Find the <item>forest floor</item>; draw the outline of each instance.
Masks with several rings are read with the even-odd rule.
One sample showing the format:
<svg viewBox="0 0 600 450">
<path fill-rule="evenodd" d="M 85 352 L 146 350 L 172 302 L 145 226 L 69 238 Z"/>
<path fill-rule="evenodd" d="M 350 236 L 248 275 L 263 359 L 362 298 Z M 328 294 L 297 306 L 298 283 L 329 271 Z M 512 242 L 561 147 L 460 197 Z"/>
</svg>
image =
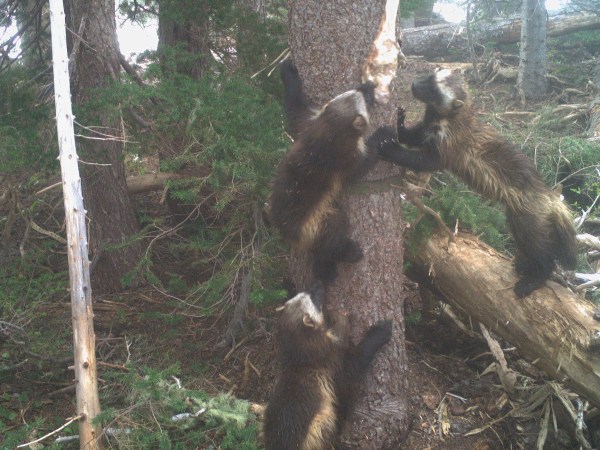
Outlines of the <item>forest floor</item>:
<svg viewBox="0 0 600 450">
<path fill-rule="evenodd" d="M 116 370 L 129 371 L 133 367 L 164 367 L 177 363 L 179 367 L 178 378 L 186 388 L 204 391 L 211 395 L 227 392 L 253 403 L 264 404 L 276 379 L 274 336 L 275 308 L 250 309 L 244 332 L 233 349 L 216 349 L 227 324 L 227 317 L 197 317 L 184 313 L 155 290 L 144 289 L 96 299 L 94 305 L 99 367 L 99 388 L 101 392 L 110 391 L 115 397 L 126 388 L 105 375 Z M 540 425 L 538 420 L 524 421 L 505 416 L 512 408 L 511 401 L 501 386 L 494 372 L 484 376 L 479 375 L 495 360 L 484 342 L 466 335 L 449 320 L 438 303 L 422 304 L 414 283 L 409 282 L 406 287 L 411 297 L 411 307 L 421 310 L 421 321 L 406 328 L 408 367 L 407 376 L 411 423 L 406 439 L 399 449 L 414 449 L 480 450 L 489 449 L 534 449 Z M 16 371 L 12 379 L 1 383 L 2 394 L 10 396 L 28 392 L 31 399 L 43 400 L 33 408 L 23 408 L 15 421 L 26 423 L 42 416 L 51 422 L 72 416 L 75 410 L 74 390 L 64 388 L 72 385 L 70 372 L 64 368 L 62 377 L 55 374 L 49 379 L 31 375 L 28 370 Z M 48 306 L 46 323 L 63 330 L 69 326 L 70 304 L 66 301 Z M 575 449 L 567 431 L 560 429 L 557 437 L 551 432 L 544 449 Z M 507 354 L 509 365 L 514 368 L 520 364 L 513 348 Z M 39 330 L 51 337 L 57 330 Z M 465 434 L 475 431 L 470 437 Z"/>
<path fill-rule="evenodd" d="M 198 307 L 181 308 L 180 300 L 151 288 L 144 288 L 113 295 L 101 295 L 94 298 L 95 326 L 99 367 L 99 389 L 116 397 L 127 394 L 108 374 L 115 371 L 129 372 L 132 367 L 163 367 L 179 363 L 178 379 L 186 388 L 202 390 L 213 395 L 225 392 L 254 403 L 265 404 L 276 379 L 274 336 L 275 307 L 250 308 L 242 332 L 233 348 L 219 349 L 218 344 L 228 323 L 227 313 L 208 315 Z M 423 301 L 416 284 L 407 280 L 406 318 L 417 310 L 421 318 L 414 324 L 407 320 L 406 335 L 408 366 L 407 377 L 411 424 L 404 442 L 399 448 L 412 449 L 482 450 L 487 449 L 534 449 L 540 429 L 540 420 L 518 419 L 509 415 L 514 404 L 500 385 L 496 372 L 481 375 L 494 360 L 486 343 L 461 332 L 445 313 L 439 302 L 432 300 Z M 0 416 L 11 429 L 44 416 L 50 424 L 72 416 L 75 410 L 72 374 L 60 361 L 39 360 L 32 356 L 32 361 L 12 371 L 11 378 L 0 378 Z M 43 320 L 36 321 L 40 334 L 65 343 L 64 353 L 69 355 L 69 340 L 63 336 L 70 333 L 70 304 L 66 296 L 60 301 L 43 305 Z M 577 449 L 573 430 L 568 428 L 560 402 L 554 403 L 558 433 L 551 427 L 544 449 Z M 478 106 L 517 110 L 511 97 L 511 83 L 504 83 L 488 89 L 477 97 Z M 430 63 L 414 61 L 401 77 L 403 105 L 414 111 L 408 87 L 415 75 L 430 70 Z M 504 349 L 509 366 L 542 383 L 541 375 L 522 362 L 514 349 Z M 146 214 L 165 214 L 166 208 L 156 207 L 155 198 L 137 199 Z M 175 261 L 160 261 L 163 272 L 185 273 L 191 268 Z M 10 409 L 18 396 L 20 404 L 17 414 L 2 418 L 2 412 Z M 409 122 L 417 117 L 408 115 Z"/>
</svg>

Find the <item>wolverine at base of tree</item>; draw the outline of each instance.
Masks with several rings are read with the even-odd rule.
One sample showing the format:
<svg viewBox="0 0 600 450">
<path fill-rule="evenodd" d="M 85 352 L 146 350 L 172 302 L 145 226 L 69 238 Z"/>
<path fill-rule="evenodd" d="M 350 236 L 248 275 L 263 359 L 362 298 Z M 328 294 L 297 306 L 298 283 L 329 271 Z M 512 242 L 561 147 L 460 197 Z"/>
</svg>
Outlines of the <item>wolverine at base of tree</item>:
<svg viewBox="0 0 600 450">
<path fill-rule="evenodd" d="M 507 221 L 517 246 L 515 269 L 520 277 L 514 288 L 517 297 L 524 297 L 540 287 L 551 275 L 557 262 L 569 269 L 576 267 L 577 259 L 575 233 L 570 212 L 557 193 L 548 188 L 540 177 L 532 160 L 488 125 L 478 121 L 460 73 L 441 70 L 429 76 L 416 79 L 412 85 L 413 96 L 426 104 L 426 110 L 422 121 L 409 128 L 404 125 L 405 114 L 403 108 L 398 111 L 397 131 L 388 126 L 378 130 L 372 139 L 377 142 L 379 157 L 414 170 L 431 172 L 446 169 L 458 176 L 473 189 L 486 198 L 495 200 L 505 205 Z M 417 151 L 406 149 L 401 144 L 416 147 Z"/>
<path fill-rule="evenodd" d="M 281 372 L 265 411 L 263 426 L 263 436 L 266 450 L 320 450 L 341 449 L 338 441 L 342 425 L 352 411 L 361 383 L 377 352 L 390 339 L 392 332 L 392 321 L 380 322 L 370 327 L 358 345 L 353 345 L 350 340 L 350 331 L 347 316 L 323 310 L 325 292 L 322 284 L 318 283 L 308 292 L 301 292 L 278 309 L 280 315 L 277 324 L 278 361 Z"/>
</svg>

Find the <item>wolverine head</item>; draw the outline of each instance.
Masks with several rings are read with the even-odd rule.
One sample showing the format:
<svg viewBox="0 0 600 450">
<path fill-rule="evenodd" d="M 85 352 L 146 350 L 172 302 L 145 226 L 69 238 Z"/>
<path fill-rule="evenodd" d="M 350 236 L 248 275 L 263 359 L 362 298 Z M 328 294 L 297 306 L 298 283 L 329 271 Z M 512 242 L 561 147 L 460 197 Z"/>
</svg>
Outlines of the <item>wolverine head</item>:
<svg viewBox="0 0 600 450">
<path fill-rule="evenodd" d="M 367 82 L 355 89 L 343 93 L 337 96 L 325 104 L 317 113 L 313 118 L 322 124 L 328 124 L 332 129 L 347 132 L 361 136 L 365 134 L 369 124 L 369 112 L 375 102 L 374 91 L 375 84 Z"/>
<path fill-rule="evenodd" d="M 282 313 L 279 319 L 281 325 L 288 330 L 292 329 L 305 328 L 322 329 L 325 325 L 325 320 L 323 312 L 323 308 L 325 293 L 323 283 L 317 282 L 309 292 L 301 292 L 276 309 Z"/>
<path fill-rule="evenodd" d="M 462 77 L 459 72 L 453 72 L 447 69 L 440 69 L 433 74 L 415 79 L 412 84 L 412 93 L 415 98 L 433 107 L 443 117 L 447 117 L 455 114 L 464 106 L 468 99 L 468 95 L 463 86 L 464 84 Z"/>
<path fill-rule="evenodd" d="M 349 336 L 349 328 L 346 316 L 334 316 L 335 323 L 331 323 L 332 317 L 329 312 L 324 312 L 325 290 L 322 282 L 317 281 L 308 292 L 303 292 L 290 299 L 283 305 L 277 308 L 279 312 L 276 337 L 279 356 L 285 367 L 328 366 L 331 361 L 347 343 Z M 331 327 L 335 324 L 335 329 Z"/>
</svg>

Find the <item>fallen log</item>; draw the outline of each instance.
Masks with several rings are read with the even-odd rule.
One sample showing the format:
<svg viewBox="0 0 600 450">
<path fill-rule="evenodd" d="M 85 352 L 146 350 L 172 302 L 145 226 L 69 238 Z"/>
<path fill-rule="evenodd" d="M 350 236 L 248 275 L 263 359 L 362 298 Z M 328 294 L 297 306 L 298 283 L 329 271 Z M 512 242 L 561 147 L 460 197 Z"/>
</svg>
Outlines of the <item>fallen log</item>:
<svg viewBox="0 0 600 450">
<path fill-rule="evenodd" d="M 425 27 L 409 28 L 402 30 L 402 50 L 405 55 L 421 55 L 427 57 L 435 57 L 446 56 L 452 52 L 463 54 L 468 50 L 467 35 L 465 24 L 437 24 Z M 475 42 L 481 44 L 491 42 L 498 44 L 516 43 L 520 41 L 522 22 L 520 18 L 499 18 L 487 21 L 478 21 L 471 31 Z M 562 15 L 549 18 L 547 24 L 547 36 L 560 36 L 578 31 L 600 29 L 600 16 L 588 14 L 580 14 L 567 16 Z"/>
<path fill-rule="evenodd" d="M 482 323 L 490 330 L 517 347 L 521 355 L 529 360 L 551 377 L 563 383 L 592 403 L 600 406 L 600 353 L 590 348 L 590 338 L 600 331 L 600 323 L 593 319 L 594 306 L 558 283 L 549 280 L 545 286 L 523 299 L 518 299 L 513 292 L 516 277 L 512 267 L 511 260 L 469 234 L 459 233 L 455 243 L 448 244 L 448 236 L 439 234 L 433 235 L 413 253 L 406 252 L 406 256 L 419 276 L 432 285 L 457 312 L 470 318 L 470 324 Z"/>
<path fill-rule="evenodd" d="M 166 181 L 176 179 L 184 178 L 184 176 L 176 173 L 158 173 L 154 174 L 150 174 L 134 176 L 129 177 L 126 179 L 127 189 L 130 195 L 133 195 L 145 192 L 160 190 L 164 189 Z"/>
</svg>

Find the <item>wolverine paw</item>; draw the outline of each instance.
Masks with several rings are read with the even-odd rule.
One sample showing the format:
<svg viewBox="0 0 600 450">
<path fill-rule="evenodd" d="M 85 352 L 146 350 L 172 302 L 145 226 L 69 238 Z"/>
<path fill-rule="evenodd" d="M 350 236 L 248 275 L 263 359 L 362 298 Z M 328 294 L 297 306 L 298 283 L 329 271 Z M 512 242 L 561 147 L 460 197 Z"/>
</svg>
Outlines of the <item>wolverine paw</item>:
<svg viewBox="0 0 600 450">
<path fill-rule="evenodd" d="M 524 298 L 543 285 L 545 281 L 544 279 L 535 278 L 527 277 L 523 277 L 517 282 L 514 288 L 514 292 L 518 298 Z"/>
<path fill-rule="evenodd" d="M 399 146 L 396 133 L 392 127 L 387 126 L 379 128 L 368 140 L 367 144 L 369 148 L 375 149 L 379 158 L 384 160 L 393 161 L 393 155 L 398 150 Z"/>
<path fill-rule="evenodd" d="M 352 240 L 349 240 L 344 250 L 340 255 L 340 261 L 351 263 L 355 263 L 361 260 L 365 256 L 359 244 Z"/>
<path fill-rule="evenodd" d="M 390 340 L 392 333 L 393 325 L 391 320 L 387 320 L 383 321 L 380 321 L 370 327 L 366 335 L 370 337 L 373 336 L 378 336 L 382 345 Z"/>
<path fill-rule="evenodd" d="M 313 303 L 317 306 L 322 307 L 325 302 L 325 289 L 322 280 L 318 279 L 311 285 L 310 294 Z"/>
<path fill-rule="evenodd" d="M 315 279 L 320 281 L 324 284 L 328 284 L 335 280 L 337 276 L 337 270 L 336 263 L 332 261 L 318 261 L 313 263 L 313 272 Z"/>
</svg>

